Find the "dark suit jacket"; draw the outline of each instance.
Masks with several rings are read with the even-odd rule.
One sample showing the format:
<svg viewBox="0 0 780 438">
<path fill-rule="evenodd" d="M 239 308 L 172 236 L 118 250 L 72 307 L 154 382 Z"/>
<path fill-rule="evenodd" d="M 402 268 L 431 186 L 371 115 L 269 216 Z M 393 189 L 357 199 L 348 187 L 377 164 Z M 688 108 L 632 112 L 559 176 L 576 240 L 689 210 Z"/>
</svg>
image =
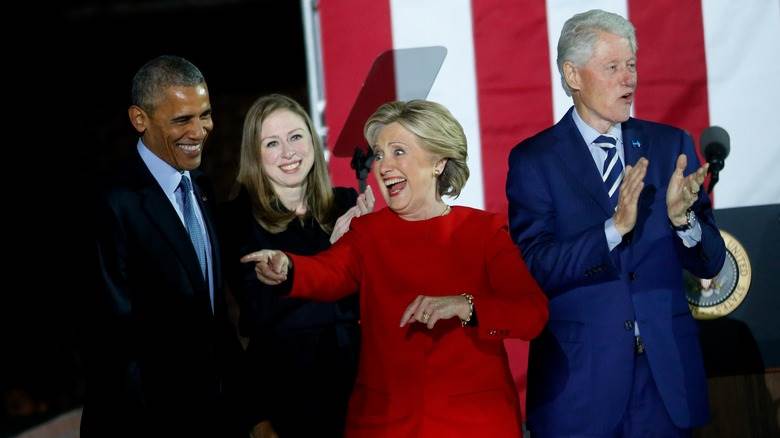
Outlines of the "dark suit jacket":
<svg viewBox="0 0 780 438">
<path fill-rule="evenodd" d="M 670 227 L 665 200 L 667 186 L 680 152 L 688 155 L 687 175 L 699 167 L 690 136 L 677 128 L 631 118 L 622 124 L 626 163 L 633 166 L 641 156 L 650 160 L 635 227 L 611 253 L 604 232 L 604 222 L 613 214 L 600 176 L 586 145 L 573 120 L 571 109 L 558 124 L 520 143 L 510 154 L 507 187 L 511 233 L 530 269 L 550 299 L 550 320 L 543 334 L 532 343 L 529 359 L 528 418 L 529 430 L 557 434 L 611 432 L 623 414 L 630 392 L 633 375 L 634 320 L 638 321 L 653 376 L 667 410 L 676 425 L 685 428 L 703 424 L 708 420 L 707 392 L 696 323 L 690 313 L 683 289 L 683 268 L 702 278 L 714 277 L 722 267 L 726 251 L 712 215 L 710 201 L 702 191 L 693 207 L 702 227 L 702 240 L 689 249 Z"/>
<path fill-rule="evenodd" d="M 96 202 L 95 223 L 98 274 L 96 287 L 86 310 L 90 328 L 87 363 L 87 393 L 82 422 L 82 437 L 149 436 L 173 432 L 175 437 L 192 433 L 226 437 L 226 400 L 231 383 L 224 378 L 230 375 L 240 353 L 240 345 L 229 325 L 222 285 L 218 242 L 210 214 L 212 199 L 201 173 L 192 172 L 194 187 L 211 242 L 214 280 L 214 313 L 210 307 L 208 286 L 202 276 L 196 255 L 186 230 L 168 199 L 139 156 L 135 156 L 101 191 Z"/>
</svg>

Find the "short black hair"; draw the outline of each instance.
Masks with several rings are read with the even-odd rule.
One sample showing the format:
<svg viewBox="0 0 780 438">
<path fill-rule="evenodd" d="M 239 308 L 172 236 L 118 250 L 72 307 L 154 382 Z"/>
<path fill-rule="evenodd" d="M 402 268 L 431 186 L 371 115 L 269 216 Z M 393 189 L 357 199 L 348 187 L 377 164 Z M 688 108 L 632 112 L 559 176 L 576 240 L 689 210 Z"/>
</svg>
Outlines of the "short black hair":
<svg viewBox="0 0 780 438">
<path fill-rule="evenodd" d="M 149 61 L 140 68 L 134 76 L 132 84 L 131 103 L 148 112 L 152 112 L 162 91 L 171 86 L 195 86 L 201 84 L 205 84 L 205 80 L 200 70 L 189 61 L 181 57 L 169 55 L 163 55 Z"/>
</svg>

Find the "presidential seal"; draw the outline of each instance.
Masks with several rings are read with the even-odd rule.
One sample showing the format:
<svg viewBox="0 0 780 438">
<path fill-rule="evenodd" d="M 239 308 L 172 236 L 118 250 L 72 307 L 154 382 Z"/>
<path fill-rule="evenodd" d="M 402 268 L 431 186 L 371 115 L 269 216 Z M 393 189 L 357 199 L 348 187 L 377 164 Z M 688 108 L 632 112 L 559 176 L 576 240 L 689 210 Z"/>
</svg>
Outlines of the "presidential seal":
<svg viewBox="0 0 780 438">
<path fill-rule="evenodd" d="M 730 234 L 721 230 L 720 232 L 726 246 L 726 257 L 723 268 L 714 279 L 699 279 L 686 272 L 685 277 L 687 299 L 694 318 L 703 320 L 720 318 L 731 313 L 742 303 L 748 292 L 751 281 L 751 265 L 746 251 L 739 241 Z"/>
</svg>

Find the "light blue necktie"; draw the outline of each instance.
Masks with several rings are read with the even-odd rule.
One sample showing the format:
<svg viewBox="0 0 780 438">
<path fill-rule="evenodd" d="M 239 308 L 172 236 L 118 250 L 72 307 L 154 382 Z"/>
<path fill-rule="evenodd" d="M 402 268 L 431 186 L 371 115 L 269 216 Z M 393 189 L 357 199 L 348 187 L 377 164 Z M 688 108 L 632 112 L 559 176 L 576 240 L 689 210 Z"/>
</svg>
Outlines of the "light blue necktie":
<svg viewBox="0 0 780 438">
<path fill-rule="evenodd" d="M 204 232 L 197 218 L 195 207 L 192 202 L 192 185 L 188 176 L 182 174 L 182 178 L 179 187 L 182 192 L 183 206 L 183 215 L 186 227 L 199 261 L 200 266 L 204 279 L 207 279 L 207 264 L 206 245 Z"/>
<path fill-rule="evenodd" d="M 623 165 L 617 153 L 617 138 L 607 135 L 601 135 L 594 140 L 593 144 L 599 147 L 607 153 L 601 173 L 603 182 L 609 198 L 611 206 L 614 208 L 617 204 L 619 193 L 618 189 L 622 180 L 623 174 Z"/>
</svg>

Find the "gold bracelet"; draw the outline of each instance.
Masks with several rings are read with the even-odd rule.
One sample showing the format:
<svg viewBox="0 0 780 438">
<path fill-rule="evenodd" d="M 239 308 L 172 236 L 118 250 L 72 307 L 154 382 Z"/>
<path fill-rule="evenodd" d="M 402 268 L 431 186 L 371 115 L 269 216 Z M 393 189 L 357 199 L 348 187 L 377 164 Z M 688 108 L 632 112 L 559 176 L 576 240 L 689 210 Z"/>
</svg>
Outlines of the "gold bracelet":
<svg viewBox="0 0 780 438">
<path fill-rule="evenodd" d="M 466 319 L 461 319 L 461 323 L 462 327 L 467 327 L 469 324 L 473 315 L 474 309 L 474 301 L 473 303 L 474 298 L 473 295 L 466 293 L 462 293 L 461 296 L 463 296 L 467 301 L 469 305 L 469 311 L 468 315 Z"/>
</svg>

